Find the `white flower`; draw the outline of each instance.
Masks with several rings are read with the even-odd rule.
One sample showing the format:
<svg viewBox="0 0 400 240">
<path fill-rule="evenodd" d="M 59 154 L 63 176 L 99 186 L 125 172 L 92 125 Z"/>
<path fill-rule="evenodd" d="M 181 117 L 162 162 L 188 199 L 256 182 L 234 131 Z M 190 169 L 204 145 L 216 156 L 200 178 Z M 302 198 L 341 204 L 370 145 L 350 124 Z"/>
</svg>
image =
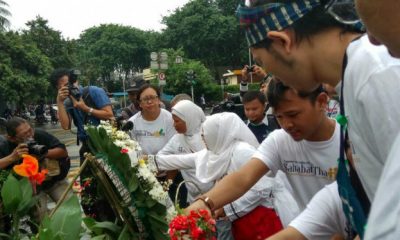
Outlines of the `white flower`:
<svg viewBox="0 0 400 240">
<path fill-rule="evenodd" d="M 131 139 L 129 135 L 126 132 L 120 131 L 115 128 L 107 121 L 101 120 L 98 129 L 103 128 L 114 144 L 122 149 L 128 149 L 128 155 L 130 159 L 132 167 L 137 168 L 137 173 L 140 182 L 144 183 L 145 186 L 151 186 L 147 189 L 143 189 L 150 195 L 148 196 L 162 204 L 168 207 L 167 205 L 170 200 L 167 193 L 157 179 L 154 172 L 150 169 L 151 167 L 146 164 L 144 160 L 140 159 L 141 148 L 137 142 Z"/>
<path fill-rule="evenodd" d="M 173 218 L 175 218 L 178 214 L 175 207 L 173 206 L 172 206 L 168 208 L 167 211 L 166 218 L 167 222 L 171 222 Z"/>
<path fill-rule="evenodd" d="M 123 148 L 126 146 L 125 142 L 119 140 L 115 140 L 114 143 L 116 146 Z"/>
</svg>

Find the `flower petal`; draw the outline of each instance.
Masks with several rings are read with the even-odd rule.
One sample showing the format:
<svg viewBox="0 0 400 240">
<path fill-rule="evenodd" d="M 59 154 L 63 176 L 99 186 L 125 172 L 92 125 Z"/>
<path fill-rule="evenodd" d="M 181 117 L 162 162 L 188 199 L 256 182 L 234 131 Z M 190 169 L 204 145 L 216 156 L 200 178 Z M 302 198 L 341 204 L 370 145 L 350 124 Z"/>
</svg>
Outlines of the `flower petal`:
<svg viewBox="0 0 400 240">
<path fill-rule="evenodd" d="M 24 155 L 26 154 L 22 155 L 23 159 L 23 161 L 21 164 L 13 166 L 14 171 L 19 175 L 25 177 L 29 177 L 34 175 L 38 173 L 39 166 L 38 165 L 38 160 L 34 157 L 30 155 Z"/>
</svg>

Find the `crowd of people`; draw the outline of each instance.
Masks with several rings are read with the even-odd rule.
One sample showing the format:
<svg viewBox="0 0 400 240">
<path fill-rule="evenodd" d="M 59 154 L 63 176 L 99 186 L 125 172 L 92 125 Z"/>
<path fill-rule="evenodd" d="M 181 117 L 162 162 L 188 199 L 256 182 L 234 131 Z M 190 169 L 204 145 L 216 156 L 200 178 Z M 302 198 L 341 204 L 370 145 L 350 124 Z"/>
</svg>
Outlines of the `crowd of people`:
<svg viewBox="0 0 400 240">
<path fill-rule="evenodd" d="M 350 0 L 256 0 L 245 2 L 238 7 L 237 12 L 256 65 L 243 67 L 239 100 L 243 103 L 245 122 L 234 113 L 224 112 L 205 117 L 205 100 L 203 95 L 200 108 L 185 94 L 178 94 L 171 102 L 171 111 L 164 110 L 158 88 L 138 80 L 127 92 L 132 103 L 122 113 L 123 119 L 132 123 L 129 135 L 140 144 L 146 160 L 158 168 L 158 180 L 163 181 L 171 180 L 170 197 L 174 200 L 179 183 L 185 180 L 185 188 L 179 192 L 179 204 L 187 210 L 206 209 L 217 219 L 217 239 L 396 239 L 400 237 L 399 224 L 399 178 L 397 174 L 400 165 L 397 161 L 400 154 L 400 109 L 396 104 L 400 99 L 399 91 L 400 71 L 400 2 L 395 0 L 358 0 L 354 2 Z M 70 85 L 70 70 L 57 69 L 51 77 L 53 86 L 58 89 L 57 102 L 59 119 L 63 129 L 70 129 L 72 121 L 77 128 L 77 142 L 81 144 L 80 155 L 82 164 L 89 140 L 84 128 L 85 124 L 98 125 L 100 120 L 114 119 L 110 101 L 103 89 L 93 86 L 82 88 L 77 80 Z M 70 164 L 65 147 L 54 136 L 31 127 L 25 119 L 11 117 L 6 126 L 7 134 L 0 142 L 0 169 L 8 169 L 20 160 L 21 155 L 29 152 L 28 140 L 34 140 L 48 149 L 40 158 L 55 159 L 59 170 L 41 191 L 58 200 L 60 190 L 65 189 L 65 176 Z M 111 220 L 113 214 L 107 203 L 96 195 L 96 183 L 86 191 L 97 201 L 82 203 L 85 213 L 99 220 Z M 248 91 L 248 78 L 260 78 L 260 91 Z M 89 171 L 81 174 L 82 184 L 92 178 Z M 74 86 L 78 91 L 78 95 L 71 95 Z"/>
</svg>

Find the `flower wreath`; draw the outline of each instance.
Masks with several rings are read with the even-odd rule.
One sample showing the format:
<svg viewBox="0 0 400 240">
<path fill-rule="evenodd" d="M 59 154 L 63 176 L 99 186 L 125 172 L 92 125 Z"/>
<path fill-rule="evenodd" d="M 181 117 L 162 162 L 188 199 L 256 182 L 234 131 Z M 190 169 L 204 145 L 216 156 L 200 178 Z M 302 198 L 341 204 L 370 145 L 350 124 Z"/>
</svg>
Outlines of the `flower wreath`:
<svg viewBox="0 0 400 240">
<path fill-rule="evenodd" d="M 94 156 L 92 159 L 108 178 L 115 191 L 123 202 L 122 207 L 129 217 L 125 223 L 133 224 L 131 234 L 133 239 L 168 239 L 168 218 L 167 213 L 174 214 L 174 207 L 168 196 L 168 194 L 157 180 L 155 176 L 156 167 L 145 163 L 141 156 L 141 149 L 137 142 L 131 139 L 127 133 L 118 130 L 109 123 L 105 121 L 101 121 L 100 125 L 96 127 L 87 125 L 86 130 L 89 135 L 90 139 L 89 145 Z M 86 157 L 90 158 L 90 155 Z"/>
</svg>

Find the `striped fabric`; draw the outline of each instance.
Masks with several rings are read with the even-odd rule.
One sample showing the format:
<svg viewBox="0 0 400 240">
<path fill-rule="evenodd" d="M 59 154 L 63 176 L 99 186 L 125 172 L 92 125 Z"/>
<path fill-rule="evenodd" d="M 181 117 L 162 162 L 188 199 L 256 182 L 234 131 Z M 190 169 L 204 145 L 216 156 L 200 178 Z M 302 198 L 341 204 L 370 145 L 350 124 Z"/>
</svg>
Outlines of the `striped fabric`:
<svg viewBox="0 0 400 240">
<path fill-rule="evenodd" d="M 267 32 L 275 30 L 276 32 L 284 29 L 291 25 L 296 21 L 312 10 L 315 7 L 321 4 L 320 0 L 298 0 L 288 3 L 270 3 L 260 6 L 254 7 L 238 6 L 237 13 L 240 20 L 240 24 L 245 30 L 248 45 L 251 46 L 263 40 L 267 37 Z"/>
</svg>

